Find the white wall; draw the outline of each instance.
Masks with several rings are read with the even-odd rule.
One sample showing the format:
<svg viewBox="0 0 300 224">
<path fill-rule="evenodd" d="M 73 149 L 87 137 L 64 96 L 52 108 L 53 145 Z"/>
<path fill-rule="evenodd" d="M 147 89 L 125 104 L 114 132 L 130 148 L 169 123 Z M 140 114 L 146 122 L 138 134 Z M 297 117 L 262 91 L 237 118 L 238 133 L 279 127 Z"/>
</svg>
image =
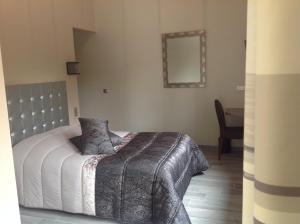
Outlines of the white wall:
<svg viewBox="0 0 300 224">
<path fill-rule="evenodd" d="M 5 75 L 5 81 L 6 85 L 15 84 L 35 83 L 67 80 L 67 85 L 69 105 L 70 120 L 72 124 L 77 120 L 74 116 L 74 107 L 79 107 L 77 83 L 77 77 L 71 77 L 66 75 L 65 62 L 71 60 L 72 62 L 75 58 L 74 54 L 73 27 L 90 30 L 94 30 L 93 0 L 4 0 L 0 0 L 0 39 L 3 49 L 3 60 Z"/>
<path fill-rule="evenodd" d="M 7 106 L 6 100 L 4 80 L 2 63 L 1 50 L 0 46 L 0 121 L 1 125 L 0 134 L 0 180 L 0 223 L 11 223 L 16 224 L 20 223 L 20 219 L 19 212 L 17 195 L 15 177 L 11 145 L 10 134 L 8 119 Z"/>
<path fill-rule="evenodd" d="M 79 78 L 79 90 L 81 110 L 83 116 L 104 118 L 109 119 L 111 128 L 116 129 L 125 129 L 135 131 L 180 131 L 190 134 L 200 144 L 217 145 L 218 126 L 213 104 L 214 98 L 220 98 L 225 106 L 236 107 L 243 107 L 243 92 L 236 91 L 236 86 L 244 84 L 245 51 L 244 42 L 246 38 L 246 0 L 153 0 L 149 1 L 145 0 L 96 0 L 95 5 L 95 23 L 97 34 L 93 35 L 78 34 L 76 42 L 77 55 L 82 63 L 82 74 Z M 206 28 L 208 38 L 207 73 L 208 79 L 207 88 L 195 89 L 164 89 L 162 75 L 161 33 L 193 30 Z M 109 89 L 109 94 L 104 94 L 100 91 L 105 88 Z"/>
</svg>

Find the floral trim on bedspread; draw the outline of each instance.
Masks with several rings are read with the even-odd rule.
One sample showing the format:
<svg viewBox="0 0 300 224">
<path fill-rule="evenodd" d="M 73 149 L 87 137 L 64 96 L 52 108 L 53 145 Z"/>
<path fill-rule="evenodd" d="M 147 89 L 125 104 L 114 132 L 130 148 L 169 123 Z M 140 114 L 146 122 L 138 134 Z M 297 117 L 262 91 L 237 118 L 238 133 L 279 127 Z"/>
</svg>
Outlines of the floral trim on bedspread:
<svg viewBox="0 0 300 224">
<path fill-rule="evenodd" d="M 95 181 L 96 169 L 99 162 L 110 155 L 104 154 L 100 154 L 102 155 L 96 155 L 87 160 L 83 166 L 82 171 L 82 179 L 83 209 L 83 213 L 87 215 L 95 216 L 96 215 L 95 206 Z M 123 139 L 122 144 L 115 147 L 114 148 L 115 152 L 117 152 L 127 145 L 137 134 L 138 133 L 128 133 Z"/>
<path fill-rule="evenodd" d="M 94 200 L 95 192 L 95 170 L 99 161 L 108 156 L 103 154 L 101 155 L 93 156 L 85 162 L 82 172 L 82 185 L 83 193 L 82 191 L 83 197 L 83 213 L 89 215 L 95 216 L 95 198 Z"/>
<path fill-rule="evenodd" d="M 114 147 L 115 151 L 117 152 L 128 144 L 137 134 L 138 133 L 130 133 L 126 135 L 123 139 L 122 144 L 118 145 L 119 146 Z"/>
</svg>

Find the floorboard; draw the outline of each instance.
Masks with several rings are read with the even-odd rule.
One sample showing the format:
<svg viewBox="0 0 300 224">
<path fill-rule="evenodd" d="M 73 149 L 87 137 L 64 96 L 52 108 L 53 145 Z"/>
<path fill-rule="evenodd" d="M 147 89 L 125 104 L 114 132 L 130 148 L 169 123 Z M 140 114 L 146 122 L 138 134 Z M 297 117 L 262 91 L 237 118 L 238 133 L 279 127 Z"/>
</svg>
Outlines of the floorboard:
<svg viewBox="0 0 300 224">
<path fill-rule="evenodd" d="M 241 224 L 242 199 L 242 151 L 235 151 L 229 154 L 225 154 L 220 162 L 217 159 L 217 153 L 216 148 L 210 147 L 202 147 L 203 151 L 207 158 L 210 164 L 210 168 L 206 171 L 204 175 L 194 177 L 191 181 L 183 200 L 184 204 L 193 224 Z M 34 209 L 20 208 L 22 224 L 105 224 L 114 224 L 115 222 L 104 220 L 100 220 L 97 218 L 80 215 L 76 215 L 59 212 L 47 211 Z"/>
</svg>

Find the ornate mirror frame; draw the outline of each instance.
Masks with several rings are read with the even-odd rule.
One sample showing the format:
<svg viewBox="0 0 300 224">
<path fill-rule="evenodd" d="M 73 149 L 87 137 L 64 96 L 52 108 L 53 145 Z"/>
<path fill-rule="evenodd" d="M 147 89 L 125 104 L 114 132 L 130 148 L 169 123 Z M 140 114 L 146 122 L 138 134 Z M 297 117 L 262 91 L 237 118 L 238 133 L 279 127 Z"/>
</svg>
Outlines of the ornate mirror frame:
<svg viewBox="0 0 300 224">
<path fill-rule="evenodd" d="M 202 29 L 203 30 L 198 30 L 194 31 L 184 32 L 168 33 L 162 34 L 162 45 L 163 65 L 163 76 L 164 88 L 202 88 L 206 87 L 206 31 Z M 199 36 L 200 44 L 200 69 L 201 73 L 199 74 L 200 78 L 200 82 L 194 82 L 170 83 L 168 77 L 168 55 L 167 40 L 170 39 L 184 37 L 193 37 L 195 36 Z"/>
</svg>

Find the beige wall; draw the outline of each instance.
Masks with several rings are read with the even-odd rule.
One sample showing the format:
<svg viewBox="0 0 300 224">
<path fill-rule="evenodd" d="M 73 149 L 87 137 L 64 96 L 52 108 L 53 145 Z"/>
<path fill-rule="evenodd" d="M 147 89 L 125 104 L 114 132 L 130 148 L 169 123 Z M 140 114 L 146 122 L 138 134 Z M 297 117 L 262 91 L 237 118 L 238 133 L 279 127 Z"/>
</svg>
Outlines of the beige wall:
<svg viewBox="0 0 300 224">
<path fill-rule="evenodd" d="M 0 39 L 3 49 L 3 57 L 5 76 L 5 82 L 7 85 L 12 84 L 34 83 L 66 80 L 68 90 L 70 121 L 74 123 L 75 119 L 73 109 L 79 105 L 78 98 L 77 81 L 77 77 L 70 77 L 66 75 L 65 62 L 75 58 L 74 54 L 73 27 L 90 30 L 94 29 L 93 0 L 21 0 L 0 0 Z"/>
<path fill-rule="evenodd" d="M 8 120 L 7 108 L 5 92 L 4 79 L 3 73 L 1 51 L 1 46 L 0 49 L 0 121 L 1 125 L 0 134 L 0 177 L 0 220 L 1 224 L 4 220 L 9 220 L 9 223 L 13 223 L 16 224 L 20 223 L 20 219 L 19 212 L 17 195 L 15 178 L 13 162 L 11 143 L 10 138 L 10 134 Z"/>
<path fill-rule="evenodd" d="M 96 117 L 109 119 L 111 128 L 116 129 L 125 129 L 135 131 L 180 131 L 190 134 L 199 144 L 217 145 L 218 126 L 213 104 L 214 98 L 220 98 L 224 105 L 232 107 L 243 106 L 243 100 L 244 92 L 238 92 L 235 86 L 244 84 L 245 69 L 245 54 L 244 39 L 246 39 L 246 0 L 186 0 L 155 0 L 151 1 L 141 0 L 96 0 L 95 5 L 95 13 L 96 35 L 77 35 L 77 55 L 82 63 L 82 74 L 79 78 L 79 90 L 81 111 L 83 116 Z M 203 28 L 207 29 L 208 41 L 208 67 L 207 71 L 208 79 L 207 88 L 195 89 L 164 89 L 162 74 L 161 33 L 194 30 Z M 109 89 L 109 94 L 103 94 L 101 90 L 105 88 Z"/>
</svg>

